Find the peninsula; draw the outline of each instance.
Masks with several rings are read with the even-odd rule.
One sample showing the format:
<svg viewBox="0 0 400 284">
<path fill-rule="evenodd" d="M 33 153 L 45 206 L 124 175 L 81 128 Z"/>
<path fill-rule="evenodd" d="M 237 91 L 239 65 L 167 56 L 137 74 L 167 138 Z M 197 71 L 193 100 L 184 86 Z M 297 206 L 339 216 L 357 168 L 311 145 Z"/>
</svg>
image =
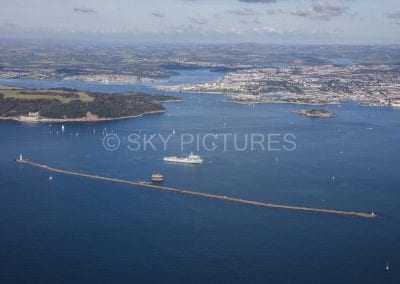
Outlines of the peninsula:
<svg viewBox="0 0 400 284">
<path fill-rule="evenodd" d="M 37 122 L 52 122 L 97 121 L 112 120 L 136 117 L 141 115 L 166 112 L 160 102 L 179 101 L 179 99 L 171 96 L 153 95 L 142 93 L 119 93 L 115 94 L 92 92 L 85 92 L 74 89 L 61 88 L 53 89 L 29 89 L 7 88 L 0 88 L 0 119 L 8 119 L 20 121 Z"/>
</svg>

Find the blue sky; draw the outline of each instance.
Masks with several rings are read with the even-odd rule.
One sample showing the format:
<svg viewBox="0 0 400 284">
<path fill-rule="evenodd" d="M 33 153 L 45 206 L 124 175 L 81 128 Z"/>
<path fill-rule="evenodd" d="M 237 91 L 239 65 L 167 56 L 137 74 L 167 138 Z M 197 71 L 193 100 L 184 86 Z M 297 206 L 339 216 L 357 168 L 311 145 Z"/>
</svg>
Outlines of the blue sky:
<svg viewBox="0 0 400 284">
<path fill-rule="evenodd" d="M 329 43 L 340 44 L 363 43 L 400 43 L 400 0 L 394 0 L 262 0 L 115 0 L 111 1 L 97 0 L 0 0 L 0 37 L 60 37 L 125 39 L 135 41 L 210 42 L 241 42 L 248 41 L 272 43 Z"/>
</svg>

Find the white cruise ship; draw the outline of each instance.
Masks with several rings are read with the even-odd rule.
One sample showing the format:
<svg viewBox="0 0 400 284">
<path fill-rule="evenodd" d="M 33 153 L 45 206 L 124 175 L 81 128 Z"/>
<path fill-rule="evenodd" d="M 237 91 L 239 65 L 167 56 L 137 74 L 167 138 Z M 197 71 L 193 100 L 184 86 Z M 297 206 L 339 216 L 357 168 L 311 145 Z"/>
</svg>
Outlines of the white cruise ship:
<svg viewBox="0 0 400 284">
<path fill-rule="evenodd" d="M 203 163 L 203 159 L 198 155 L 195 155 L 192 153 L 186 157 L 176 157 L 178 156 L 165 157 L 162 159 L 166 162 L 183 163 L 194 164 L 201 164 Z"/>
</svg>

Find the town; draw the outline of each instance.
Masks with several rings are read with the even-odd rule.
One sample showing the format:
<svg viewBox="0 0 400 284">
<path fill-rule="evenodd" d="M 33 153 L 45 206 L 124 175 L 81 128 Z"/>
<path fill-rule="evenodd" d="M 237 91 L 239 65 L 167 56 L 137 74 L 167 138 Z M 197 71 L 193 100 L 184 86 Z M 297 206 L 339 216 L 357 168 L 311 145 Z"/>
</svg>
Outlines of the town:
<svg viewBox="0 0 400 284">
<path fill-rule="evenodd" d="M 163 90 L 172 91 L 222 94 L 228 96 L 231 102 L 251 104 L 258 103 L 286 103 L 315 105 L 328 104 L 336 104 L 351 101 L 370 106 L 387 106 L 400 107 L 400 74 L 397 65 L 379 64 L 381 65 L 348 65 L 344 66 L 334 65 L 317 65 L 309 66 L 303 65 L 282 67 L 260 68 L 246 69 L 228 73 L 219 81 L 208 83 L 158 87 Z"/>
</svg>

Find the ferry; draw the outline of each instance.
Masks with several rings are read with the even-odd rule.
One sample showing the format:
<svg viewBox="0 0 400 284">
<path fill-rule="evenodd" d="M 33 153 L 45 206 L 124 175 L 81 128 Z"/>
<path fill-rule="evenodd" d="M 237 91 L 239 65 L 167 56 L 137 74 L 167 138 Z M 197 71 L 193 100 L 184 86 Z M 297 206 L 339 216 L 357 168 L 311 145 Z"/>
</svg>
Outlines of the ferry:
<svg viewBox="0 0 400 284">
<path fill-rule="evenodd" d="M 154 182 L 163 182 L 164 180 L 164 176 L 158 173 L 156 173 L 151 176 L 151 181 Z"/>
<path fill-rule="evenodd" d="M 183 163 L 192 164 L 201 164 L 203 163 L 203 159 L 198 155 L 195 155 L 192 153 L 186 157 L 176 157 L 178 156 L 165 157 L 162 159 L 166 162 Z"/>
</svg>

